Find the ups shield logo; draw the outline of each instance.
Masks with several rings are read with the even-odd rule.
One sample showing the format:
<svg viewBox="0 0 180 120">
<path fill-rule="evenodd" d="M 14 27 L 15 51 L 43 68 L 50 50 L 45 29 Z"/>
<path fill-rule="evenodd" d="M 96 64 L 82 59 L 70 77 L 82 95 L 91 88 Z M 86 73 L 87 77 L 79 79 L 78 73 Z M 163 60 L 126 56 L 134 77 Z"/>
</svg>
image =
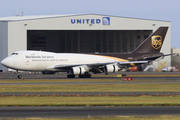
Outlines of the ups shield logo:
<svg viewBox="0 0 180 120">
<path fill-rule="evenodd" d="M 161 47 L 162 43 L 162 37 L 157 35 L 156 36 L 152 36 L 151 39 L 152 43 L 152 47 L 155 49 L 159 49 Z"/>
</svg>

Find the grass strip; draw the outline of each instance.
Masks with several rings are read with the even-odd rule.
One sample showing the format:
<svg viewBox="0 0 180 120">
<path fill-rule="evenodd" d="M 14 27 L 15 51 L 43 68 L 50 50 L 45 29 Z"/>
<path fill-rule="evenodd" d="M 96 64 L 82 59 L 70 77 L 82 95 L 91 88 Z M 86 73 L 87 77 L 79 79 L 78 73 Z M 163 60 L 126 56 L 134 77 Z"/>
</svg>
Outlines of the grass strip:
<svg viewBox="0 0 180 120">
<path fill-rule="evenodd" d="M 151 96 L 131 97 L 112 97 L 106 96 L 108 97 L 0 97 L 0 106 L 180 106 L 180 97 L 165 96 L 161 97 Z"/>
<path fill-rule="evenodd" d="M 0 92 L 179 92 L 180 90 L 180 83 L 148 83 L 144 84 L 65 84 L 47 85 L 49 84 L 44 85 L 40 84 L 42 85 L 0 85 Z"/>
</svg>

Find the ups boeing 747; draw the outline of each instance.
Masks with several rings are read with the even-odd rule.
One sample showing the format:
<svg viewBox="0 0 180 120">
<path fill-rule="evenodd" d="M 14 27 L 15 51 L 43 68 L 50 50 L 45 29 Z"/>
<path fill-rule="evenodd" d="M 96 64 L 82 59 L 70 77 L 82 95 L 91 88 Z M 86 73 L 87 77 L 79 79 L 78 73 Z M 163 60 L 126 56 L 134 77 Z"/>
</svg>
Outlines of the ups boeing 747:
<svg viewBox="0 0 180 120">
<path fill-rule="evenodd" d="M 2 65 L 8 68 L 14 69 L 18 71 L 40 71 L 44 73 L 66 72 L 68 73 L 67 77 L 70 78 L 74 78 L 76 74 L 77 76 L 78 74 L 80 78 L 86 78 L 91 77 L 91 76 L 90 72 L 97 73 L 101 73 L 103 72 L 107 74 L 108 73 L 118 72 L 120 70 L 126 67 L 136 66 L 136 65 L 148 63 L 150 61 L 156 60 L 158 58 L 164 56 L 168 56 L 161 53 L 159 53 L 166 35 L 168 28 L 169 27 L 160 27 L 143 42 L 133 51 L 129 53 L 100 53 L 96 54 L 70 53 L 55 53 L 51 52 L 35 51 L 27 50 L 29 51 L 18 51 L 13 53 L 9 56 L 1 61 Z M 18 75 L 18 79 L 19 78 L 23 77 L 20 75 Z"/>
</svg>

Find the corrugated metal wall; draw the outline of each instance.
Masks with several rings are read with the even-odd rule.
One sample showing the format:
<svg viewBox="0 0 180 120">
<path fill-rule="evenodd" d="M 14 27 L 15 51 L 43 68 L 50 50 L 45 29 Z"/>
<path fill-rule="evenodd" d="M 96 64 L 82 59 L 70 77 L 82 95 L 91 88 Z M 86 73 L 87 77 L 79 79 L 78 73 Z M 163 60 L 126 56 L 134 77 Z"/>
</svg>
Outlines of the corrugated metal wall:
<svg viewBox="0 0 180 120">
<path fill-rule="evenodd" d="M 144 40 L 152 33 L 152 30 L 28 30 L 27 35 L 27 49 L 30 50 L 39 50 L 56 52 L 61 53 L 92 53 L 96 52 L 105 53 L 117 53 L 128 52 L 132 51 Z"/>
</svg>

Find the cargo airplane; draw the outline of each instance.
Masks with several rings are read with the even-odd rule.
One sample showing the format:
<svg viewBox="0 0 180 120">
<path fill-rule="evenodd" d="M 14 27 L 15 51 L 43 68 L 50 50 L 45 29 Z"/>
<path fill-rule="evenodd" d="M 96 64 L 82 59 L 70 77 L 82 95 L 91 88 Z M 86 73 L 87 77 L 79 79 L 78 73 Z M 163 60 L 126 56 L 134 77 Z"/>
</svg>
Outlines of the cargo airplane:
<svg viewBox="0 0 180 120">
<path fill-rule="evenodd" d="M 168 56 L 161 53 L 160 52 L 160 51 L 168 29 L 168 27 L 160 27 L 138 46 L 134 51 L 127 53 L 97 53 L 93 54 L 77 53 L 58 53 L 39 51 L 33 51 L 29 50 L 25 51 L 19 51 L 12 53 L 12 54 L 1 61 L 1 64 L 6 67 L 9 68 L 19 71 L 33 71 L 37 72 L 40 71 L 45 74 L 52 74 L 56 72 L 68 72 L 67 77 L 70 78 L 74 78 L 76 74 L 77 76 L 78 74 L 80 78 L 90 78 L 91 76 L 90 72 L 93 72 L 95 74 L 104 72 L 105 74 L 117 72 L 125 68 L 134 66 L 147 63 L 163 56 Z M 19 73 L 18 78 L 22 78 L 22 74 L 21 76 Z"/>
</svg>

